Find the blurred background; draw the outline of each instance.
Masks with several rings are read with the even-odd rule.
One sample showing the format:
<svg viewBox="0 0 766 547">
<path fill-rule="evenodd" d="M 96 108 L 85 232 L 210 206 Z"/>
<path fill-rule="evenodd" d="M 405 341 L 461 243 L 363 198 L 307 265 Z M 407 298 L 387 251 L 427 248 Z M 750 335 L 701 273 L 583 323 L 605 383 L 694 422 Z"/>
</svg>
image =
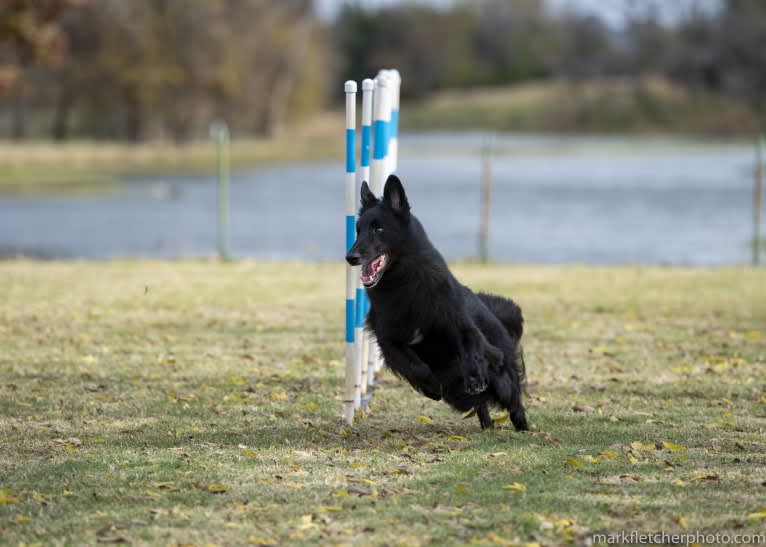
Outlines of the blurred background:
<svg viewBox="0 0 766 547">
<path fill-rule="evenodd" d="M 295 0 L 4 0 L 0 5 L 0 256 L 102 259 L 116 257 L 208 257 L 217 253 L 216 145 L 211 141 L 211 125 L 225 123 L 231 132 L 230 245 L 232 256 L 265 259 L 340 260 L 343 254 L 343 81 L 374 76 L 380 68 L 398 68 L 403 77 L 399 171 L 413 206 L 438 248 L 451 260 L 480 257 L 481 180 L 491 180 L 488 258 L 503 262 L 620 264 L 625 263 L 712 265 L 751 263 L 766 249 L 761 241 L 757 139 L 766 119 L 766 2 L 755 0 Z"/>
</svg>

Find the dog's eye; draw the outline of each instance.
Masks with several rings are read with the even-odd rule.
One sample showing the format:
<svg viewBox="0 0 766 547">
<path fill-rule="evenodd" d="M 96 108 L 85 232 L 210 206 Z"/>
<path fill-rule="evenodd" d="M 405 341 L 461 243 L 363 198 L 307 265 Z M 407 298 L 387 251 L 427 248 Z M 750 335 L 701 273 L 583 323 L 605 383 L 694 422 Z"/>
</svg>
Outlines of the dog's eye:
<svg viewBox="0 0 766 547">
<path fill-rule="evenodd" d="M 374 232 L 379 234 L 384 232 L 384 229 L 381 227 L 375 227 L 374 230 Z"/>
</svg>

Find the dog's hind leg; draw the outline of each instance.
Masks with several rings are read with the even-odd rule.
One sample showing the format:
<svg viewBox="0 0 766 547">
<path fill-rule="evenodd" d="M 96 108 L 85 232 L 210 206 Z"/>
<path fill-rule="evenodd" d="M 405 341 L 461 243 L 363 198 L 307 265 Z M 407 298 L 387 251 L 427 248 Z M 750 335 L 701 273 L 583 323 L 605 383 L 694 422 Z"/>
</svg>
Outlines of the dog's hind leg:
<svg viewBox="0 0 766 547">
<path fill-rule="evenodd" d="M 482 332 L 471 320 L 467 319 L 460 329 L 460 339 L 459 352 L 460 366 L 463 377 L 466 392 L 470 394 L 477 394 L 486 390 L 488 386 L 487 378 L 494 373 L 494 369 L 502 369 L 503 361 L 503 352 L 489 343 Z"/>
<path fill-rule="evenodd" d="M 528 430 L 528 424 L 526 419 L 525 410 L 521 398 L 521 391 L 518 381 L 514 382 L 512 376 L 506 369 L 493 377 L 491 382 L 493 390 L 498 402 L 509 411 L 510 419 L 517 431 L 523 431 Z"/>
<path fill-rule="evenodd" d="M 486 402 L 483 402 L 475 407 L 480 423 L 482 430 L 486 429 L 490 429 L 494 428 L 494 422 L 491 416 Z"/>
</svg>

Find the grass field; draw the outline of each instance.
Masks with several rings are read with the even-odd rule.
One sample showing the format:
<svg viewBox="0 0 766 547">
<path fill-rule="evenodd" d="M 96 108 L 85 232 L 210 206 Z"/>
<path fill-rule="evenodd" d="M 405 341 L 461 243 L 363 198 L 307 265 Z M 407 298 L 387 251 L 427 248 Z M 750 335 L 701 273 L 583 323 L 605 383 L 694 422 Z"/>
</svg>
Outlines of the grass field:
<svg viewBox="0 0 766 547">
<path fill-rule="evenodd" d="M 758 114 L 745 104 L 713 94 L 686 90 L 660 78 L 643 78 L 637 79 L 616 78 L 587 80 L 579 83 L 564 80 L 536 82 L 508 87 L 442 91 L 417 104 L 404 104 L 401 120 L 405 127 L 414 129 L 487 130 L 518 132 L 579 134 L 658 135 L 666 134 L 750 138 L 759 133 L 761 120 Z"/>
<path fill-rule="evenodd" d="M 343 271 L 341 265 L 191 262 L 44 263 L 11 261 L 0 265 L 0 543 L 262 545 L 583 544 L 596 532 L 765 533 L 766 501 L 766 271 L 750 269 L 706 269 L 456 266 L 457 275 L 472 286 L 513 296 L 524 307 L 531 433 L 515 433 L 498 412 L 496 430 L 481 433 L 476 418 L 464 419 L 443 405 L 418 395 L 390 374 L 384 375 L 371 412 L 350 428 L 341 423 Z"/>
</svg>

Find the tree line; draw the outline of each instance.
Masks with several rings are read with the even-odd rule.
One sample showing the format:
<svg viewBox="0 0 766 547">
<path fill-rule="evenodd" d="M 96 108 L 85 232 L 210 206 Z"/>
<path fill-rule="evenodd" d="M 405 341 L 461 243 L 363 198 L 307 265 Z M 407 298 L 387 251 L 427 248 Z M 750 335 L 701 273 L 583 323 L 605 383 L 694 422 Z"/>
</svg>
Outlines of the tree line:
<svg viewBox="0 0 766 547">
<path fill-rule="evenodd" d="M 630 3 L 623 27 L 617 30 L 595 15 L 573 11 L 552 13 L 542 0 L 461 0 L 443 8 L 405 2 L 375 10 L 349 1 L 331 22 L 318 18 L 312 0 L 5 0 L 0 6 L 0 136 L 15 138 L 95 138 L 137 140 L 163 138 L 183 141 L 204 136 L 212 119 L 225 119 L 237 134 L 275 135 L 289 124 L 339 104 L 342 80 L 374 74 L 379 67 L 398 67 L 404 76 L 404 100 L 420 100 L 441 89 L 508 85 L 535 80 L 616 77 L 634 79 L 638 87 L 645 76 L 659 75 L 679 85 L 726 96 L 748 103 L 763 118 L 766 111 L 766 2 L 759 0 L 723 0 L 715 11 L 690 8 L 672 25 L 663 23 L 653 1 Z"/>
</svg>

